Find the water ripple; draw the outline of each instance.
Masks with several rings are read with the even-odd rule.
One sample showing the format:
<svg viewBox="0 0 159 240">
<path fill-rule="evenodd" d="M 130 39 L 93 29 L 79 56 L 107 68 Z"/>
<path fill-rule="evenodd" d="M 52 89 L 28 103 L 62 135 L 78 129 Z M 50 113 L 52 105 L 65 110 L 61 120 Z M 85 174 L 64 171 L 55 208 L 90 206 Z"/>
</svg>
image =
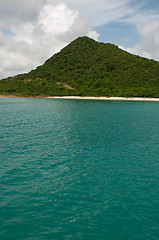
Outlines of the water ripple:
<svg viewBox="0 0 159 240">
<path fill-rule="evenodd" d="M 7 240 L 37 240 L 49 239 L 60 240 L 94 240 L 98 239 L 123 240 L 158 240 L 159 236 L 159 161 L 158 157 L 159 153 L 158 147 L 159 143 L 159 111 L 158 104 L 153 103 L 82 101 L 57 100 L 43 99 L 13 99 L 1 98 L 1 113 L 2 119 L 0 128 L 1 132 L 0 141 L 1 156 L 0 181 L 0 240 Z"/>
</svg>

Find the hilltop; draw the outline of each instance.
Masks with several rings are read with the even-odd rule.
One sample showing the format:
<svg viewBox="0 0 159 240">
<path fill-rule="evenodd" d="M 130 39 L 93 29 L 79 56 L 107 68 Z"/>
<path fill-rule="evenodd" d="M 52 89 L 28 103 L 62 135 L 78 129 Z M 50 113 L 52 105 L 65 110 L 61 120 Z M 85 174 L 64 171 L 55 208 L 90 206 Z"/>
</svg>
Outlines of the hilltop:
<svg viewBox="0 0 159 240">
<path fill-rule="evenodd" d="M 0 81 L 0 94 L 22 96 L 70 96 L 68 95 L 77 96 L 105 96 L 109 97 L 111 96 L 134 97 L 159 97 L 159 62 L 134 55 L 120 49 L 115 45 L 108 43 L 100 43 L 87 37 L 80 37 L 69 44 L 58 53 L 49 58 L 42 66 L 39 66 L 34 70 L 26 74 L 22 74 L 4 79 Z"/>
</svg>

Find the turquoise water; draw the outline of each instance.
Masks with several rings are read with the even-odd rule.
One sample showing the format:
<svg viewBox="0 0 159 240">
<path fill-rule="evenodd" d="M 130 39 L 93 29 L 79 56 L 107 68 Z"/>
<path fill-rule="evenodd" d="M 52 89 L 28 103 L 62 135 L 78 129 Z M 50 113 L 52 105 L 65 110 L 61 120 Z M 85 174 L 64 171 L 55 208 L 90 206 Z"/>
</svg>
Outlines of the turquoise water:
<svg viewBox="0 0 159 240">
<path fill-rule="evenodd" d="M 0 131 L 0 147 L 1 151 L 0 160 L 0 240 L 108 240 L 159 240 L 159 103 L 151 102 L 94 101 L 76 100 L 33 99 L 17 98 L 0 98 L 0 114 L 1 118 Z"/>
</svg>

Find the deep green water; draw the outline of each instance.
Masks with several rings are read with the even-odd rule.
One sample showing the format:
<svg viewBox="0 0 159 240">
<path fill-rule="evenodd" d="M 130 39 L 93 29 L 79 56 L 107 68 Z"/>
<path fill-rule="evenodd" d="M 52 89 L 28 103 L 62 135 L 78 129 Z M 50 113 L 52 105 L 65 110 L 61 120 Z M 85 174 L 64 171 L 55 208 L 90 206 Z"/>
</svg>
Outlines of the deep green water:
<svg viewBox="0 0 159 240">
<path fill-rule="evenodd" d="M 90 101 L 78 100 L 29 99 L 21 98 L 0 98 L 0 114 L 1 118 L 0 131 L 0 213 L 0 240 L 105 240 L 159 240 L 159 103 L 151 102 Z"/>
</svg>

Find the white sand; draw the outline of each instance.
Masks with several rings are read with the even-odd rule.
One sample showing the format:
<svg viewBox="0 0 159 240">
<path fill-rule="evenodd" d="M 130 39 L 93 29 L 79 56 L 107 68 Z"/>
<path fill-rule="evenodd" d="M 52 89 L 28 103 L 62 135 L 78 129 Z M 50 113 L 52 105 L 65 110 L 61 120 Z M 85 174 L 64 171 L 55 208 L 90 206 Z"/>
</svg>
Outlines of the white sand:
<svg viewBox="0 0 159 240">
<path fill-rule="evenodd" d="M 51 97 L 51 96 L 47 98 L 62 99 L 76 99 L 91 100 L 112 100 L 121 101 L 119 100 L 124 101 L 122 100 L 127 101 L 159 101 L 159 98 L 141 98 L 133 97 L 135 98 L 131 97 L 132 98 L 128 97 L 129 98 L 123 97 L 108 97 L 110 98 L 106 97 L 86 97 L 74 96 L 70 96 L 54 97 L 55 96 Z"/>
<path fill-rule="evenodd" d="M 47 97 L 37 96 L 30 97 L 32 96 L 27 97 L 23 96 L 7 95 L 0 95 L 0 97 L 13 97 L 20 98 L 18 97 L 27 98 L 44 98 L 61 99 L 73 99 L 90 100 L 107 100 L 124 101 L 154 101 L 158 102 L 159 100 L 159 98 L 148 98 L 132 97 L 89 97 L 73 96 L 51 96 Z"/>
</svg>

